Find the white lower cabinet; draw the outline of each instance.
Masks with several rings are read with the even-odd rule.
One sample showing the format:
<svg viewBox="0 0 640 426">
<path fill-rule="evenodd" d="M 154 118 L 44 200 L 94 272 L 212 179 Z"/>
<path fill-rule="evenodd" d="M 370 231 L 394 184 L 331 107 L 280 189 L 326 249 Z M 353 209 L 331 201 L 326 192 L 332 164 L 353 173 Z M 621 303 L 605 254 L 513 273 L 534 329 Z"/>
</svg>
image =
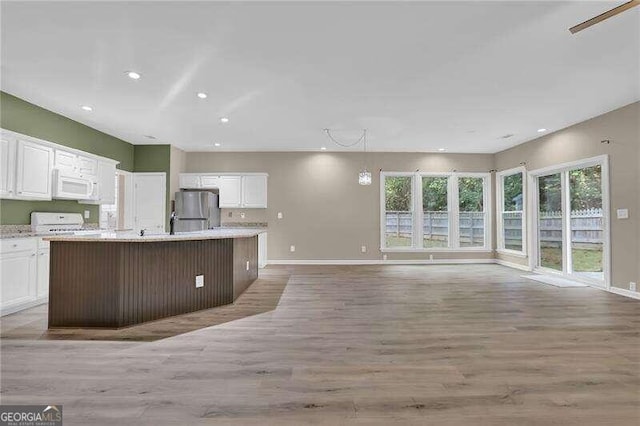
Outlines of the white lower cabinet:
<svg viewBox="0 0 640 426">
<path fill-rule="evenodd" d="M 258 235 L 258 268 L 264 268 L 267 264 L 267 233 L 263 232 Z"/>
<path fill-rule="evenodd" d="M 41 240 L 38 241 L 37 260 L 37 274 L 36 297 L 38 299 L 48 298 L 49 290 L 50 257 L 49 242 Z"/>
<path fill-rule="evenodd" d="M 3 315 L 9 313 L 16 311 L 36 300 L 37 270 L 37 262 L 36 255 L 37 247 L 35 238 L 18 238 L 16 239 L 8 239 L 0 241 L 1 246 L 0 257 L 0 310 Z"/>
</svg>

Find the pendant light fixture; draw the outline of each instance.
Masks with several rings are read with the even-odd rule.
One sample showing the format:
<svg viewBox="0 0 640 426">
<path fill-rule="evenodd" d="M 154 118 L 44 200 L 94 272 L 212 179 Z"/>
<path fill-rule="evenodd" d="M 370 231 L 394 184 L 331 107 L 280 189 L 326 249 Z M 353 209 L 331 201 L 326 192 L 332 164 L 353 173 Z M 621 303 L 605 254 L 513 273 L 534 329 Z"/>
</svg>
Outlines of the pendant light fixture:
<svg viewBox="0 0 640 426">
<path fill-rule="evenodd" d="M 372 177 L 371 172 L 369 172 L 366 166 L 366 152 L 367 148 L 366 133 L 366 129 L 363 129 L 362 135 L 359 139 L 352 143 L 344 143 L 337 140 L 332 136 L 329 129 L 325 128 L 324 130 L 328 137 L 332 141 L 339 146 L 347 148 L 355 146 L 361 142 L 363 143 L 363 166 L 362 170 L 358 173 L 358 183 L 361 185 L 371 185 L 372 181 Z"/>
</svg>

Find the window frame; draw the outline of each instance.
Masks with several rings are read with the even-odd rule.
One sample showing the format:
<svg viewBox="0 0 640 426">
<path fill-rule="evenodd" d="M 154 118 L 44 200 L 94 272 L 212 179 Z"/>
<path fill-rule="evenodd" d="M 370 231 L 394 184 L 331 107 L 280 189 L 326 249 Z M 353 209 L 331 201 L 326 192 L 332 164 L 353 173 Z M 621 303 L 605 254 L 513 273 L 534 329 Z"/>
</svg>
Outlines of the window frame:
<svg viewBox="0 0 640 426">
<path fill-rule="evenodd" d="M 492 187 L 491 173 L 487 172 L 393 172 L 380 171 L 380 252 L 478 252 L 493 253 L 492 228 Z M 398 177 L 401 176 L 410 176 L 412 180 L 412 201 L 413 235 L 411 247 L 386 247 L 386 206 L 385 181 L 387 177 Z M 423 216 L 422 177 L 447 177 L 448 181 L 447 190 L 447 195 L 449 219 L 448 247 L 423 248 Z M 483 178 L 484 242 L 484 246 L 472 247 L 460 247 L 459 236 L 459 207 L 458 180 L 465 177 Z"/>
<path fill-rule="evenodd" d="M 528 254 L 528 185 L 528 178 L 526 168 L 522 166 L 517 167 L 501 171 L 496 173 L 496 231 L 497 243 L 496 252 L 499 253 L 517 257 L 526 258 Z M 504 206 L 504 178 L 517 174 L 522 174 L 522 229 L 522 251 L 506 249 L 504 234 L 503 213 L 505 213 Z"/>
</svg>

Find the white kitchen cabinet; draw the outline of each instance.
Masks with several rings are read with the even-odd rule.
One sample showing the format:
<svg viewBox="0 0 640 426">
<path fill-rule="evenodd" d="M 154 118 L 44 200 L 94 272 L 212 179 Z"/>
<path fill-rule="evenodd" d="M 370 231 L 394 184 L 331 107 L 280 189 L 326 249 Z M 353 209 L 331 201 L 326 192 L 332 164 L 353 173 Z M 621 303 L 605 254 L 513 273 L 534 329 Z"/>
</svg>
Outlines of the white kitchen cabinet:
<svg viewBox="0 0 640 426">
<path fill-rule="evenodd" d="M 199 175 L 187 174 L 180 174 L 179 179 L 179 185 L 181 189 L 197 189 L 201 188 L 201 180 Z"/>
<path fill-rule="evenodd" d="M 18 138 L 17 143 L 17 159 L 16 194 L 17 197 L 29 199 L 40 199 L 51 200 L 52 196 L 53 149 L 47 146 Z"/>
<path fill-rule="evenodd" d="M 220 186 L 220 181 L 221 177 L 219 176 L 207 175 L 201 175 L 200 178 L 201 188 L 204 189 L 218 189 Z"/>
<path fill-rule="evenodd" d="M 241 207 L 246 208 L 267 208 L 267 175 L 247 175 L 242 177 L 242 200 Z"/>
<path fill-rule="evenodd" d="M 98 166 L 98 161 L 94 158 L 78 154 L 61 149 L 55 149 L 54 167 L 65 175 L 69 175 L 87 177 L 97 176 Z"/>
<path fill-rule="evenodd" d="M 37 273 L 36 296 L 37 299 L 44 299 L 48 298 L 49 288 L 50 258 L 49 242 L 41 240 L 38 241 L 37 258 Z"/>
<path fill-rule="evenodd" d="M 262 268 L 266 267 L 267 263 L 267 233 L 263 232 L 258 235 L 258 268 Z"/>
<path fill-rule="evenodd" d="M 14 196 L 15 186 L 15 166 L 16 164 L 15 139 L 3 133 L 0 139 L 0 197 L 5 198 L 11 198 Z"/>
<path fill-rule="evenodd" d="M 116 183 L 115 179 L 116 175 L 116 163 L 108 161 L 100 160 L 98 163 L 97 178 L 98 194 L 99 204 L 114 204 L 116 200 Z"/>
<path fill-rule="evenodd" d="M 86 157 L 78 154 L 77 161 L 77 166 L 78 172 L 81 176 L 85 177 L 90 176 L 97 176 L 98 172 L 98 161 L 94 158 Z"/>
<path fill-rule="evenodd" d="M 219 182 L 220 182 L 219 191 L 219 206 L 222 208 L 234 208 L 241 207 L 242 201 L 242 176 L 221 176 Z"/>
<path fill-rule="evenodd" d="M 37 271 L 36 250 L 36 240 L 33 238 L 18 238 L 14 239 L 7 239 L 0 241 L 0 309 L 3 315 L 13 312 L 31 303 L 36 300 Z"/>
</svg>

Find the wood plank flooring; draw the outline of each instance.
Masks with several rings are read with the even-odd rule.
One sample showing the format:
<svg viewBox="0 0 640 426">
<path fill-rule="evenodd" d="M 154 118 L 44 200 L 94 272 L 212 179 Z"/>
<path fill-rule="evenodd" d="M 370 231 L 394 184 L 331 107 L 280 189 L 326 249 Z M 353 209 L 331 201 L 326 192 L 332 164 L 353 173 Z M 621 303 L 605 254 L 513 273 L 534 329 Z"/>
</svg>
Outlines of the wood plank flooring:
<svg viewBox="0 0 640 426">
<path fill-rule="evenodd" d="M 1 399 L 3 404 L 64 404 L 65 425 L 242 425 L 359 424 L 390 425 L 640 425 L 640 302 L 591 288 L 558 288 L 520 278 L 522 272 L 495 265 L 400 266 L 272 267 L 262 270 L 260 280 L 289 278 L 275 310 L 152 342 L 1 339 Z"/>
</svg>

